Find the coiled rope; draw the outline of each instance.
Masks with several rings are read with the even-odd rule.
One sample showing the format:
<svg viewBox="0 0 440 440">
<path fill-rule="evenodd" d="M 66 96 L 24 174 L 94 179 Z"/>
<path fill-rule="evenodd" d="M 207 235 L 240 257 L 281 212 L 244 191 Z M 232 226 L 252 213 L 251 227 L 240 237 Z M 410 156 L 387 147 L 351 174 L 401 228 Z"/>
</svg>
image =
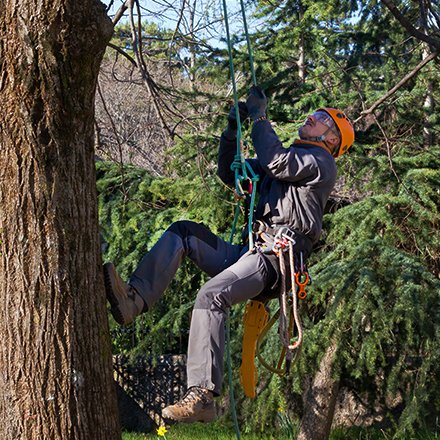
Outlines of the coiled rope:
<svg viewBox="0 0 440 440">
<path fill-rule="evenodd" d="M 293 362 L 297 360 L 301 349 L 303 337 L 303 332 L 302 325 L 298 310 L 298 294 L 297 283 L 295 279 L 294 243 L 289 240 L 288 247 L 290 272 L 292 291 L 292 306 L 288 307 L 288 300 L 289 294 L 286 283 L 287 273 L 285 257 L 285 253 L 281 251 L 278 254 L 279 264 L 281 277 L 279 298 L 280 308 L 272 317 L 268 322 L 258 337 L 256 353 L 261 364 L 268 370 L 281 376 L 285 375 L 289 370 Z M 282 347 L 281 353 L 276 367 L 269 365 L 261 354 L 261 345 L 268 332 L 279 318 L 279 335 Z M 291 335 L 296 331 L 297 335 L 296 340 L 291 344 Z M 286 365 L 283 369 L 284 356 L 286 360 Z"/>
</svg>

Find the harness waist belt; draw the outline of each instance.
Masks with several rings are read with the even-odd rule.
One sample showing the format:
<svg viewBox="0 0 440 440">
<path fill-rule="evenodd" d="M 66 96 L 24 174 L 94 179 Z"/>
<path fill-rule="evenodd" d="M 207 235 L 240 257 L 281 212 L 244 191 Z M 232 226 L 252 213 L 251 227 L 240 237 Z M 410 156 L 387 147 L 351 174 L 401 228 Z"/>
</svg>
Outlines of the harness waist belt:
<svg viewBox="0 0 440 440">
<path fill-rule="evenodd" d="M 313 244 L 312 240 L 306 236 L 302 233 L 296 230 L 284 225 L 274 225 L 270 226 L 263 222 L 257 219 L 253 226 L 253 232 L 257 235 L 257 239 L 266 243 L 273 243 L 277 237 L 277 233 L 284 228 L 289 228 L 289 235 L 294 239 L 295 243 L 294 247 L 296 252 L 303 252 L 306 259 L 310 254 L 312 250 Z"/>
</svg>

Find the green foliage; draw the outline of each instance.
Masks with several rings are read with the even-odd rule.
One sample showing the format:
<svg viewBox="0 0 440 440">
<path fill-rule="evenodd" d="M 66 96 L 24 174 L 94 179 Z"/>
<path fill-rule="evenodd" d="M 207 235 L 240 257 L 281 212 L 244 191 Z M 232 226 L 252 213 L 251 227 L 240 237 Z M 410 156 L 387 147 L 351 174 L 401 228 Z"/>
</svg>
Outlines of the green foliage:
<svg viewBox="0 0 440 440">
<path fill-rule="evenodd" d="M 223 421 L 219 421 L 209 424 L 194 423 L 190 425 L 180 424 L 169 427 L 165 437 L 158 437 L 155 433 L 147 434 L 139 434 L 123 433 L 123 440 L 156 440 L 160 439 L 169 440 L 192 440 L 196 438 L 203 440 L 232 440 L 236 439 L 236 435 L 234 429 L 230 424 Z M 244 440 L 272 440 L 275 438 L 278 440 L 288 440 L 290 437 L 272 429 L 263 434 L 242 433 L 241 437 Z"/>
<path fill-rule="evenodd" d="M 259 437 L 274 426 L 292 435 L 302 411 L 303 384 L 314 372 L 329 342 L 337 340 L 338 352 L 335 370 L 343 385 L 362 395 L 372 411 L 376 406 L 382 408 L 393 427 L 381 434 L 375 431 L 339 430 L 331 438 L 436 438 L 421 432 L 440 408 L 438 392 L 440 385 L 440 305 L 439 262 L 440 252 L 439 213 L 440 147 L 434 142 L 426 142 L 426 131 L 438 136 L 440 125 L 438 106 L 440 91 L 433 86 L 440 78 L 434 63 L 428 65 L 375 112 L 357 125 L 357 142 L 350 152 L 337 161 L 342 179 L 337 195 L 347 198 L 349 205 L 325 217 L 323 242 L 309 262 L 313 282 L 302 310 L 305 332 L 304 351 L 289 377 L 280 379 L 260 368 L 259 396 L 254 400 L 245 399 L 238 383 L 238 367 L 240 363 L 242 306 L 233 310 L 231 324 L 234 383 L 242 428 L 245 433 L 257 432 Z M 353 119 L 385 93 L 421 61 L 424 48 L 401 27 L 379 1 L 326 2 L 284 0 L 280 2 L 255 1 L 261 25 L 251 35 L 258 80 L 268 92 L 269 115 L 286 147 L 292 141 L 299 125 L 310 111 L 322 106 L 338 106 L 346 109 Z M 230 195 L 216 180 L 216 145 L 229 107 L 200 92 L 188 106 L 201 112 L 200 118 L 212 116 L 208 130 L 188 130 L 177 137 L 172 148 L 168 174 L 179 178 L 153 178 L 143 171 L 126 166 L 122 174 L 116 165 L 98 163 L 98 187 L 100 194 L 100 219 L 104 235 L 110 244 L 106 259 L 115 261 L 124 277 L 128 276 L 145 253 L 173 221 L 183 219 L 201 221 L 225 237 L 232 222 L 233 208 Z M 195 293 L 205 279 L 190 263 L 186 263 L 156 308 L 136 323 L 136 343 L 123 334 L 115 338 L 115 348 L 124 352 L 145 350 L 152 354 L 185 351 L 190 311 Z M 222 88 L 229 84 L 227 55 L 224 49 L 208 55 L 199 49 L 196 67 L 202 81 L 194 89 L 207 82 Z M 236 72 L 244 74 L 247 81 L 239 81 L 241 98 L 245 98 L 250 82 L 247 51 L 241 31 L 234 39 L 234 60 Z M 279 352 L 278 334 L 272 330 L 262 353 L 269 363 L 276 364 Z M 414 4 L 405 4 L 405 15 L 421 21 Z M 306 78 L 300 78 L 298 62 L 303 50 Z M 166 37 L 166 31 L 151 28 L 148 32 Z M 429 92 L 433 102 L 431 107 L 423 106 Z M 196 101 L 202 96 L 207 99 L 202 105 Z M 203 438 L 202 431 L 193 436 Z"/>
<path fill-rule="evenodd" d="M 371 402 L 377 401 L 391 412 L 397 405 L 389 405 L 390 400 L 398 401 L 402 412 L 397 423 L 396 438 L 413 433 L 430 411 L 439 412 L 440 347 L 438 326 L 440 319 L 440 283 L 436 275 L 440 247 L 439 220 L 439 196 L 437 184 L 439 177 L 439 160 L 435 149 L 416 157 L 401 155 L 395 162 L 401 176 L 400 183 L 392 182 L 384 188 L 386 192 L 366 198 L 340 210 L 326 219 L 330 230 L 325 247 L 316 257 L 312 270 L 314 281 L 313 306 L 325 308 L 325 318 L 318 314 L 307 334 L 306 350 L 298 371 L 304 373 L 332 338 L 338 341 L 337 367 L 342 377 L 347 377 L 358 391 L 367 391 Z M 379 181 L 384 182 L 384 173 L 389 174 L 386 161 L 373 158 L 376 168 L 367 187 L 373 187 Z"/>
<path fill-rule="evenodd" d="M 115 263 L 122 277 L 127 279 L 147 252 L 174 221 L 185 219 L 207 224 L 214 233 L 227 236 L 233 216 L 233 206 L 224 203 L 225 194 L 222 188 L 215 184 L 215 178 L 207 176 L 204 180 L 199 176 L 175 179 L 165 178 L 151 178 L 146 171 L 130 166 L 125 166 L 122 171 L 118 165 L 107 162 L 97 162 L 97 186 L 99 194 L 99 213 L 102 236 L 109 245 L 104 258 Z M 125 332 L 115 332 L 114 349 L 118 352 L 147 352 L 153 355 L 174 352 L 180 353 L 185 351 L 191 307 L 197 291 L 206 278 L 189 262 L 185 262 L 160 302 L 155 306 L 151 312 L 141 318 Z"/>
<path fill-rule="evenodd" d="M 211 424 L 203 424 L 197 423 L 189 425 L 181 424 L 168 427 L 165 437 L 159 437 L 156 433 L 143 434 L 139 434 L 124 432 L 122 436 L 122 440 L 156 440 L 160 439 L 169 440 L 192 440 L 195 438 L 202 440 L 233 440 L 237 438 L 233 428 L 230 424 L 226 424 L 221 420 Z M 331 431 L 330 440 L 391 440 L 393 435 L 391 431 L 382 429 L 353 427 L 351 428 L 338 428 Z M 294 426 L 292 427 L 290 421 L 286 421 L 286 428 L 279 431 L 271 429 L 263 433 L 256 434 L 241 432 L 241 438 L 244 440 L 283 440 L 294 439 L 296 431 Z M 440 436 L 437 432 L 423 431 L 419 431 L 413 436 L 402 436 L 398 440 L 438 440 Z"/>
</svg>

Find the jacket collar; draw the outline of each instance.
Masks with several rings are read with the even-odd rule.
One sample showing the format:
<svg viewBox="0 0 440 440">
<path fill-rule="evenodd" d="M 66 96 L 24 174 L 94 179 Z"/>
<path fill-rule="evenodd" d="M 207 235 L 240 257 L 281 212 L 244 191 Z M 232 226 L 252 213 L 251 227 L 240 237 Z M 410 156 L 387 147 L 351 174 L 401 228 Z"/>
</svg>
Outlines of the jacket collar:
<svg viewBox="0 0 440 440">
<path fill-rule="evenodd" d="M 333 156 L 331 149 L 326 145 L 322 142 L 313 141 L 309 140 L 296 139 L 293 144 L 310 145 L 317 146 L 322 148 L 327 151 L 327 152 Z"/>
</svg>

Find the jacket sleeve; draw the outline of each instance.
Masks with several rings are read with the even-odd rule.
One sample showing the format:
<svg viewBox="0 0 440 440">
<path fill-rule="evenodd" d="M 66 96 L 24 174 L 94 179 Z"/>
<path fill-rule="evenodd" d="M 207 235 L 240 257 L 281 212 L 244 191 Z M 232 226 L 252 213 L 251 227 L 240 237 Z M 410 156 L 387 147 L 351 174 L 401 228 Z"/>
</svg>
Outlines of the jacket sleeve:
<svg viewBox="0 0 440 440">
<path fill-rule="evenodd" d="M 257 155 L 260 164 L 266 174 L 271 178 L 295 182 L 306 179 L 310 180 L 316 177 L 319 172 L 318 165 L 312 154 L 299 154 L 295 147 L 285 148 L 274 131 L 269 121 L 264 120 L 254 124 L 252 130 L 252 139 Z"/>
</svg>

